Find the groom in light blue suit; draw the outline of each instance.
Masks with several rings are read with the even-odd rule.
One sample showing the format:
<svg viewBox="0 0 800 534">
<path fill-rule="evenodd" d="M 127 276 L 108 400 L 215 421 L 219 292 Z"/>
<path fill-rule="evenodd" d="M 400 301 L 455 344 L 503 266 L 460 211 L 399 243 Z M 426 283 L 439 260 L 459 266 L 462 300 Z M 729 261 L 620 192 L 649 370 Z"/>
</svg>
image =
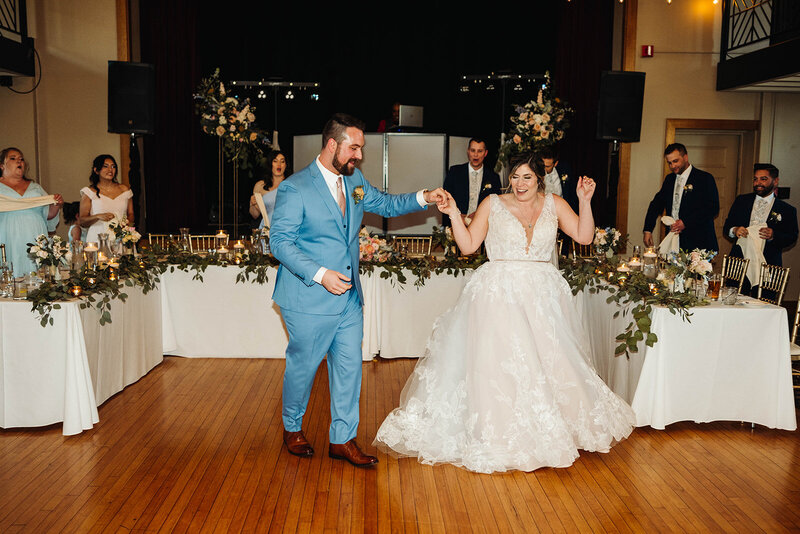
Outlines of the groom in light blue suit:
<svg viewBox="0 0 800 534">
<path fill-rule="evenodd" d="M 424 209 L 429 202 L 446 203 L 446 197 L 442 189 L 397 195 L 386 194 L 370 185 L 356 166 L 362 158 L 364 122 L 344 114 L 335 114 L 323 129 L 323 148 L 315 161 L 280 184 L 270 230 L 270 249 L 280 262 L 273 299 L 279 306 L 289 334 L 283 389 L 283 407 L 284 441 L 290 453 L 300 456 L 313 456 L 313 449 L 302 432 L 302 422 L 317 369 L 326 353 L 329 376 L 331 423 L 329 433 L 329 456 L 346 460 L 357 467 L 377 464 L 377 458 L 364 454 L 355 442 L 358 424 L 362 366 L 361 349 L 363 330 L 363 297 L 359 277 L 359 231 L 364 210 L 389 217 Z"/>
</svg>

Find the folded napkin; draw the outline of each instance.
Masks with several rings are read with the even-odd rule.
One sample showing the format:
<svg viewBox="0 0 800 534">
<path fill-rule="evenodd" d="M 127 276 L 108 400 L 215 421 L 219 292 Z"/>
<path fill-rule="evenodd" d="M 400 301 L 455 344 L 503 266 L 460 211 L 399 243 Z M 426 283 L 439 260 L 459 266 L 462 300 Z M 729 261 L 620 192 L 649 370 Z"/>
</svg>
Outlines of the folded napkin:
<svg viewBox="0 0 800 534">
<path fill-rule="evenodd" d="M 17 199 L 1 195 L 0 196 L 0 212 L 7 212 L 16 211 L 38 207 L 54 204 L 56 203 L 54 195 L 50 195 L 35 197 Z"/>
<path fill-rule="evenodd" d="M 747 270 L 746 275 L 752 286 L 759 285 L 761 264 L 765 262 L 763 251 L 765 244 L 765 240 L 760 237 L 759 230 L 768 226 L 764 223 L 758 223 L 747 228 L 748 234 L 746 237 L 741 237 L 736 241 L 742 250 L 744 258 L 750 260 Z"/>
<path fill-rule="evenodd" d="M 677 252 L 679 249 L 679 234 L 674 232 L 669 232 L 659 245 L 659 254 L 664 256 L 671 252 Z M 673 217 L 665 215 L 661 217 L 661 222 L 670 227 L 676 222 Z"/>
<path fill-rule="evenodd" d="M 270 228 L 270 223 L 265 206 L 262 195 L 255 194 L 256 203 L 262 216 L 265 228 Z"/>
</svg>

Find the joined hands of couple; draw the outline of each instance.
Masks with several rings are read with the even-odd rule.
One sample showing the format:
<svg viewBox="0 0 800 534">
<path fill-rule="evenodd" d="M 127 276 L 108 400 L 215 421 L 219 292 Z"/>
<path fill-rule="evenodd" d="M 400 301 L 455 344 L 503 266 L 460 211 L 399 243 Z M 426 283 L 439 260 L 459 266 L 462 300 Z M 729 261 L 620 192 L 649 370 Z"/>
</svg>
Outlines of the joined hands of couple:
<svg viewBox="0 0 800 534">
<path fill-rule="evenodd" d="M 334 270 L 329 269 L 322 275 L 321 284 L 326 290 L 335 295 L 341 295 L 352 288 L 351 278 Z M 451 196 L 443 188 L 437 188 L 433 190 L 424 190 L 423 196 L 426 203 L 431 204 L 436 204 L 437 208 L 444 213 L 445 211 L 453 201 Z"/>
</svg>

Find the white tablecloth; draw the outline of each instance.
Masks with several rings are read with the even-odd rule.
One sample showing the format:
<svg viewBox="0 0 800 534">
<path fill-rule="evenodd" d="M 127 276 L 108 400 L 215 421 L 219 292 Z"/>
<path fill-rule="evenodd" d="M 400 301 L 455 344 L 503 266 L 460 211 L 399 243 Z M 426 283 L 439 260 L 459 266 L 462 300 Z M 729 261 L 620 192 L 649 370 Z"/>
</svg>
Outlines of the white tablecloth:
<svg viewBox="0 0 800 534">
<path fill-rule="evenodd" d="M 651 330 L 658 335 L 658 341 L 652 348 L 641 344 L 639 352 L 630 354 L 630 360 L 624 356 L 614 356 L 615 338 L 630 321 L 630 316 L 612 317 L 618 305 L 606 302 L 607 293 L 592 294 L 583 291 L 576 299 L 591 338 L 593 362 L 599 374 L 613 390 L 630 402 L 636 414 L 638 426 L 650 426 L 659 430 L 676 421 L 708 422 L 721 420 L 752 422 L 772 428 L 796 430 L 796 419 L 790 369 L 788 322 L 785 309 L 750 299 L 744 304 L 729 307 L 715 302 L 709 306 L 693 308 L 689 324 L 663 307 L 654 307 Z"/>
<path fill-rule="evenodd" d="M 188 357 L 258 357 L 283 358 L 289 340 L 278 308 L 271 299 L 277 269 L 268 269 L 268 282 L 263 285 L 251 282 L 235 283 L 239 268 L 210 266 L 203 274 L 203 281 L 193 280 L 194 272 L 175 271 L 161 275 L 164 328 L 164 349 L 166 354 Z M 377 268 L 374 273 L 361 276 L 364 298 L 364 337 L 362 347 L 362 359 L 369 360 L 379 354 L 384 358 L 417 357 L 422 354 L 435 318 L 454 304 L 466 281 L 465 276 L 433 275 L 419 291 L 413 284 L 415 277 L 406 271 L 407 283 L 400 287 L 381 277 Z"/>
<path fill-rule="evenodd" d="M 123 291 L 129 295 L 126 303 L 114 302 L 112 306 L 112 323 L 100 326 L 98 312 L 92 308 L 80 310 L 78 301 L 61 303 L 61 310 L 52 310 L 53 324 L 43 328 L 28 302 L 0 299 L 0 428 L 43 426 L 63 422 L 62 434 L 71 435 L 89 429 L 99 421 L 97 406 L 145 374 L 162 360 L 160 298 L 158 290 L 144 296 L 139 288 L 127 287 Z"/>
</svg>

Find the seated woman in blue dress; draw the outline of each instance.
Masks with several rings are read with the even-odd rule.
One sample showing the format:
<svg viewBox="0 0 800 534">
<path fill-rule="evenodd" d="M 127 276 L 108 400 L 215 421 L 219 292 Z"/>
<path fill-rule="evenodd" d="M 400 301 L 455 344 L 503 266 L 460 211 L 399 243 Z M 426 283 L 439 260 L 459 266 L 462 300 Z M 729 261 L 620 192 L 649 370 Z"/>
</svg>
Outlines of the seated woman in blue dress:
<svg viewBox="0 0 800 534">
<path fill-rule="evenodd" d="M 251 198 L 249 211 L 254 220 L 254 226 L 258 220 L 258 228 L 264 228 L 264 221 L 256 200 L 256 195 L 260 195 L 263 200 L 267 214 L 267 217 L 271 219 L 275 204 L 275 200 L 278 187 L 283 180 L 291 174 L 285 154 L 279 150 L 273 150 L 267 158 L 269 163 L 270 174 L 264 180 L 260 180 L 255 184 Z"/>
<path fill-rule="evenodd" d="M 64 199 L 58 194 L 54 195 L 55 203 L 45 204 L 49 199 L 37 199 L 48 195 L 40 185 L 26 177 L 27 164 L 21 151 L 13 146 L 0 151 L 0 169 L 2 173 L 0 180 L 0 195 L 14 205 L 10 210 L 0 210 L 0 243 L 5 243 L 8 260 L 12 262 L 14 273 L 17 278 L 37 269 L 36 265 L 27 255 L 28 243 L 33 243 L 38 236 L 54 232 L 59 221 L 59 213 Z M 26 201 L 32 205 L 28 208 L 20 209 L 19 205 L 23 203 L 13 201 Z"/>
</svg>

